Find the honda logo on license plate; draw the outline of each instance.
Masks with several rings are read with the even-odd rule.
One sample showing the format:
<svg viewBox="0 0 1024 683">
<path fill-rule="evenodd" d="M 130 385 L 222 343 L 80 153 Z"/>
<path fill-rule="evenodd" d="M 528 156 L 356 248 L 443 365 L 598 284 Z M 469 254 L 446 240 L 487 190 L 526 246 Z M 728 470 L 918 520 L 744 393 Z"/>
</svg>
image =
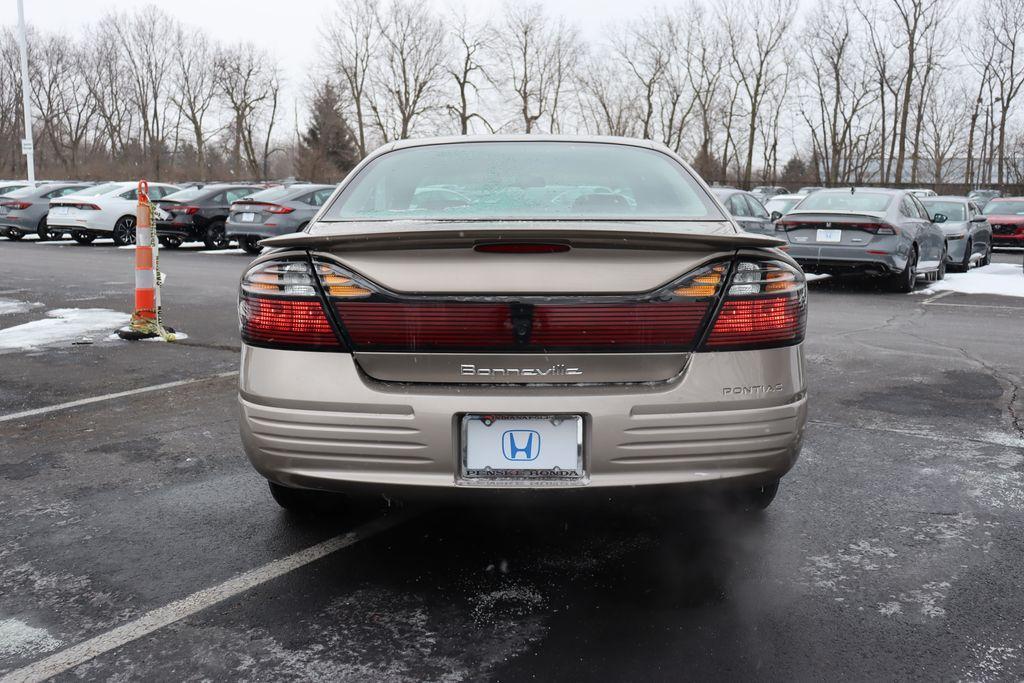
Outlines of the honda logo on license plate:
<svg viewBox="0 0 1024 683">
<path fill-rule="evenodd" d="M 511 461 L 529 461 L 536 460 L 540 453 L 541 441 L 540 433 L 533 430 L 506 430 L 502 436 L 502 449 L 504 458 Z"/>
</svg>

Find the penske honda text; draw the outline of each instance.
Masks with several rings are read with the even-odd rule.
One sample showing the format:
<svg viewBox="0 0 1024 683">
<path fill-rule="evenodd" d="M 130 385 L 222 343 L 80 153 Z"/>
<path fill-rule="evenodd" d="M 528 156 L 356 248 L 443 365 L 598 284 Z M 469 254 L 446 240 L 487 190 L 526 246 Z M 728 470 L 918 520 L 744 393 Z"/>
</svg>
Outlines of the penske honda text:
<svg viewBox="0 0 1024 683">
<path fill-rule="evenodd" d="M 805 276 L 774 236 L 742 232 L 689 166 L 667 148 L 647 141 L 612 138 L 494 136 L 429 139 L 388 144 L 367 158 L 342 182 L 302 232 L 270 238 L 240 283 L 239 310 L 243 345 L 240 378 L 241 434 L 246 453 L 282 506 L 301 511 L 323 492 L 401 489 L 472 495 L 484 488 L 512 496 L 526 488 L 557 492 L 582 488 L 670 486 L 722 488 L 748 508 L 766 508 L 800 450 L 807 409 L 803 349 L 807 312 Z"/>
</svg>

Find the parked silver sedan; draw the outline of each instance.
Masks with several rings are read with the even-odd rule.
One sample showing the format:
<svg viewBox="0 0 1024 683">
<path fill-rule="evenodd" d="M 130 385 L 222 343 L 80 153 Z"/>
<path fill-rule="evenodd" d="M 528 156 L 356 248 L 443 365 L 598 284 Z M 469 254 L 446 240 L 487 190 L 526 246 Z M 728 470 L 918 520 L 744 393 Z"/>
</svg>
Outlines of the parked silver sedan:
<svg viewBox="0 0 1024 683">
<path fill-rule="evenodd" d="M 0 233 L 12 240 L 19 240 L 27 234 L 36 233 L 41 241 L 50 239 L 50 231 L 47 225 L 47 218 L 51 199 L 75 192 L 89 186 L 87 182 L 76 183 L 43 183 L 34 186 L 30 185 L 14 190 L 0 199 Z"/>
<path fill-rule="evenodd" d="M 768 212 L 758 199 L 751 193 L 732 188 L 716 188 L 711 189 L 714 195 L 722 202 L 730 216 L 735 220 L 742 229 L 748 232 L 767 234 L 774 234 L 774 228 Z"/>
<path fill-rule="evenodd" d="M 965 197 L 955 196 L 938 196 L 922 198 L 922 203 L 945 234 L 947 245 L 947 265 L 962 272 L 968 270 L 973 264 L 988 265 L 991 261 L 992 229 L 987 218 L 973 201 Z"/>
<path fill-rule="evenodd" d="M 911 292 L 919 274 L 927 274 L 930 278 L 943 279 L 946 268 L 945 234 L 933 221 L 919 199 L 907 191 L 870 188 L 823 189 L 809 195 L 788 214 L 776 223 L 776 230 L 790 241 L 789 252 L 808 273 L 847 274 L 884 277 L 892 291 Z"/>
</svg>

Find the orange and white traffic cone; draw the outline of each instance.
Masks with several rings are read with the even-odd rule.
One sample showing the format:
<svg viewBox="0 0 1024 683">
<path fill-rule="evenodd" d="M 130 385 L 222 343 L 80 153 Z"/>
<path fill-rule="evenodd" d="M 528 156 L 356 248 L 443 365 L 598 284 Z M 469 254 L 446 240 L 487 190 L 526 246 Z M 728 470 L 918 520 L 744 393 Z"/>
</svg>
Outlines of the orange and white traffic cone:
<svg viewBox="0 0 1024 683">
<path fill-rule="evenodd" d="M 163 327 L 160 317 L 160 277 L 158 269 L 158 241 L 155 237 L 152 221 L 152 207 L 148 194 L 148 184 L 146 180 L 141 180 L 138 185 L 138 202 L 136 212 L 135 282 L 135 300 L 134 309 L 129 326 L 119 329 L 116 334 L 123 339 L 136 340 L 157 337 L 162 337 L 169 341 L 174 340 L 173 331 Z"/>
</svg>

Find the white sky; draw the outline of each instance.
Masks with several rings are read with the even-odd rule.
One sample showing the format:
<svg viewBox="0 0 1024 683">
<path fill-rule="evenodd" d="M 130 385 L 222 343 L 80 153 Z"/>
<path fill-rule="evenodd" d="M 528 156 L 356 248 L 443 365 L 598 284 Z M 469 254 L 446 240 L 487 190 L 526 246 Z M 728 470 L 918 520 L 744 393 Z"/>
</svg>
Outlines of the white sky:
<svg viewBox="0 0 1024 683">
<path fill-rule="evenodd" d="M 308 67 L 316 62 L 320 20 L 336 4 L 336 0 L 202 0 L 162 0 L 155 4 L 184 23 L 201 27 L 224 42 L 253 41 L 276 55 L 285 71 L 289 93 L 298 93 L 304 84 Z M 47 31 L 59 31 L 74 34 L 109 10 L 127 10 L 144 4 L 146 0 L 24 0 L 27 23 Z M 562 15 L 574 22 L 588 39 L 598 39 L 605 25 L 618 23 L 639 12 L 667 4 L 661 0 L 545 0 L 544 5 L 551 15 Z M 470 15 L 495 15 L 501 10 L 503 0 L 453 0 L 424 0 L 442 11 L 453 6 L 467 6 Z M 17 23 L 16 0 L 0 0 L 0 23 L 14 27 Z M 294 96 L 289 98 L 287 128 L 292 129 Z M 304 106 L 299 102 L 300 117 Z"/>
</svg>

